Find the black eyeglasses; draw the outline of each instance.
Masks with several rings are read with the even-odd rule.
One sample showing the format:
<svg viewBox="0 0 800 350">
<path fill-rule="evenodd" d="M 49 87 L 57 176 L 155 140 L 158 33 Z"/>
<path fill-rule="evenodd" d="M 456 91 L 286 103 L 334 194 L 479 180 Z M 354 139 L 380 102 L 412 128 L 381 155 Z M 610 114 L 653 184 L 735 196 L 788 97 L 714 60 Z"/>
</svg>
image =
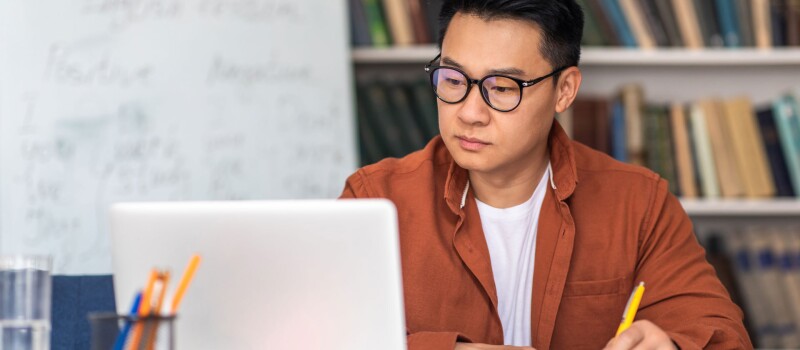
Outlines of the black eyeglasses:
<svg viewBox="0 0 800 350">
<path fill-rule="evenodd" d="M 523 88 L 532 86 L 568 68 L 568 66 L 561 67 L 542 77 L 527 81 L 504 75 L 488 75 L 479 80 L 473 79 L 458 68 L 435 65 L 432 64 L 440 58 L 441 54 L 439 54 L 425 66 L 425 71 L 429 73 L 432 87 L 437 97 L 445 103 L 454 104 L 462 102 L 468 95 L 473 84 L 480 86 L 482 99 L 492 108 L 501 112 L 509 112 L 518 107 L 521 102 Z"/>
</svg>

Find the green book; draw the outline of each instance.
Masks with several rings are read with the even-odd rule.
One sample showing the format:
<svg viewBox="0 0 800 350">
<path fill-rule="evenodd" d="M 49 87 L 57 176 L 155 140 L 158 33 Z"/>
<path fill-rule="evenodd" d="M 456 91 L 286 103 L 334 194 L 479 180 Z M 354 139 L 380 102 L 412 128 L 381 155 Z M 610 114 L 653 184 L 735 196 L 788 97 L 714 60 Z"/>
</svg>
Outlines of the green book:
<svg viewBox="0 0 800 350">
<path fill-rule="evenodd" d="M 583 41 L 582 44 L 589 46 L 604 46 L 609 45 L 603 37 L 601 28 L 596 15 L 588 4 L 587 0 L 578 0 L 579 5 L 582 7 L 584 15 Z"/>
<path fill-rule="evenodd" d="M 391 45 L 391 41 L 381 6 L 380 0 L 361 0 L 363 5 L 366 17 L 373 46 L 378 47 L 385 47 Z"/>
</svg>

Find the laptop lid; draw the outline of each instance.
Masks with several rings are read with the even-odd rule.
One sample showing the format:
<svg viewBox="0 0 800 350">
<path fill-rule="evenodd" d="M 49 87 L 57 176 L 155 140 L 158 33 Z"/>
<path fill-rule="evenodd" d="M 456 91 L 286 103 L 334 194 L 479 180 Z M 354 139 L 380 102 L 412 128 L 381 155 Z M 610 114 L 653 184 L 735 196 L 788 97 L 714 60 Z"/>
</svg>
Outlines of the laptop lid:
<svg viewBox="0 0 800 350">
<path fill-rule="evenodd" d="M 202 255 L 202 261 L 178 311 L 175 336 L 178 349 L 405 349 L 405 333 L 396 211 L 391 202 L 383 200 L 282 200 L 278 201 L 128 203 L 114 205 L 111 211 L 112 250 L 115 293 L 119 313 L 128 313 L 133 295 L 144 286 L 152 267 L 168 268 L 172 276 L 167 297 L 168 302 L 191 256 L 196 253 Z"/>
</svg>

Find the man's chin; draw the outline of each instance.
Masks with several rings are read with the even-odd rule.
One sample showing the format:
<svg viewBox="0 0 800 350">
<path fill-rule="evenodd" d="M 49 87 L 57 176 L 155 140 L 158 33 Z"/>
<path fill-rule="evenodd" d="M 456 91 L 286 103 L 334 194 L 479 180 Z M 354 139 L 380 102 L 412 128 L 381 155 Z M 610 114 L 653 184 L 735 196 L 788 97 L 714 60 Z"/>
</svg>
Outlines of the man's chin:
<svg viewBox="0 0 800 350">
<path fill-rule="evenodd" d="M 465 169 L 469 171 L 482 172 L 486 172 L 490 167 L 485 158 L 485 156 L 476 154 L 460 154 L 453 157 L 456 164 Z"/>
</svg>

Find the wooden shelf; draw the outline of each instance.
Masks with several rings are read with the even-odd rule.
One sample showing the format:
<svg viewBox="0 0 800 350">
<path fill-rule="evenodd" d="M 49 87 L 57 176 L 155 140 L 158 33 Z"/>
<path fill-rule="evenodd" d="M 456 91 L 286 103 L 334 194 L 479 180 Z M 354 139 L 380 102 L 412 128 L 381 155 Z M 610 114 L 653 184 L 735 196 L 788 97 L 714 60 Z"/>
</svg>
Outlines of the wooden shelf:
<svg viewBox="0 0 800 350">
<path fill-rule="evenodd" d="M 688 214 L 693 217 L 699 217 L 710 216 L 739 217 L 743 216 L 748 217 L 780 216 L 785 217 L 795 217 L 800 223 L 800 199 L 789 198 L 783 199 L 744 200 L 704 199 L 692 200 L 682 199 L 681 203 Z"/>
<path fill-rule="evenodd" d="M 650 50 L 619 48 L 605 48 L 587 47 L 582 50 L 581 66 L 728 66 L 789 66 L 800 65 L 800 48 L 776 48 L 768 50 L 747 48 L 737 49 L 707 49 L 699 50 L 677 49 L 660 49 Z M 437 46 L 418 46 L 382 48 L 357 48 L 352 50 L 352 59 L 355 64 L 424 64 L 434 58 L 438 52 Z"/>
</svg>

